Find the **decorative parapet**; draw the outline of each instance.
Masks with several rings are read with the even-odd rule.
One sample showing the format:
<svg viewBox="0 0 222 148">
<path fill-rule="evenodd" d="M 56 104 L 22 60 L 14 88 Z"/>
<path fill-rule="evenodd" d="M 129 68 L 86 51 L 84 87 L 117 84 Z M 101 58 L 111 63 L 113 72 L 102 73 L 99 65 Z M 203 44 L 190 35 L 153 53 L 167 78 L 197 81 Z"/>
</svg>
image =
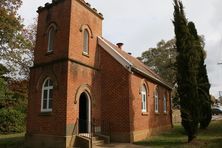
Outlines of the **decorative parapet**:
<svg viewBox="0 0 222 148">
<path fill-rule="evenodd" d="M 104 15 L 96 10 L 98 9 L 91 7 L 91 5 L 89 3 L 85 2 L 85 0 L 75 0 L 78 1 L 80 3 L 96 15 L 102 19 L 104 19 L 103 16 Z M 66 0 L 52 0 L 52 3 L 45 3 L 44 7 L 42 6 L 38 7 L 37 13 L 38 11 L 38 13 L 42 11 L 43 10 L 48 9 L 58 4 L 59 3 L 63 2 L 64 1 Z"/>
</svg>

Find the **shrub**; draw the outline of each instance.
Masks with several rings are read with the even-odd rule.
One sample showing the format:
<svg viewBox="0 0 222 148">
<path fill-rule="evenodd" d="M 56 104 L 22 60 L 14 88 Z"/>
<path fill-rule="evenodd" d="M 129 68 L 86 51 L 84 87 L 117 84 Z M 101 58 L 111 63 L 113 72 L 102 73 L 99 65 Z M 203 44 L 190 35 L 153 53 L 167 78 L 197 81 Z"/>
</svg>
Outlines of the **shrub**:
<svg viewBox="0 0 222 148">
<path fill-rule="evenodd" d="M 25 129 L 25 114 L 13 109 L 8 109 L 2 108 L 4 109 L 0 109 L 0 133 L 4 133 L 4 134 L 8 133 L 12 133 L 23 132 Z"/>
</svg>

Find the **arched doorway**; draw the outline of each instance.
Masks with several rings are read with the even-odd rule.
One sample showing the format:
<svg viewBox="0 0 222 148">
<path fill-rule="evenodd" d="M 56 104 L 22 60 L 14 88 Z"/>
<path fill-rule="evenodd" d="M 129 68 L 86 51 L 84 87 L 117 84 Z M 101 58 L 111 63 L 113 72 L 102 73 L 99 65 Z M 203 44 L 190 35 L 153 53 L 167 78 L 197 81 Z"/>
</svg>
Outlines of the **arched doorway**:
<svg viewBox="0 0 222 148">
<path fill-rule="evenodd" d="M 79 133 L 90 133 L 91 129 L 91 105 L 90 98 L 88 94 L 89 93 L 84 92 L 80 95 L 79 102 Z"/>
</svg>

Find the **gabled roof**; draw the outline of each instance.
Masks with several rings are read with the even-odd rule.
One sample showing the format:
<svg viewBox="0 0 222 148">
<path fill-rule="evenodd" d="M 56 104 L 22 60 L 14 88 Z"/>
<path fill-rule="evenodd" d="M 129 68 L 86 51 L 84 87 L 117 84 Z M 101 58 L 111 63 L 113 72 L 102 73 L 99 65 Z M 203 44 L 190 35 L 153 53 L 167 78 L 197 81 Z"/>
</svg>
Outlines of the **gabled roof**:
<svg viewBox="0 0 222 148">
<path fill-rule="evenodd" d="M 98 44 L 107 52 L 122 65 L 129 71 L 131 72 L 132 71 L 144 77 L 148 77 L 148 78 L 153 80 L 154 81 L 163 85 L 170 89 L 172 89 L 172 87 L 170 85 L 163 81 L 161 77 L 151 70 L 151 69 L 136 58 L 130 55 L 124 51 L 119 48 L 115 45 L 110 42 L 102 37 L 98 37 Z"/>
</svg>

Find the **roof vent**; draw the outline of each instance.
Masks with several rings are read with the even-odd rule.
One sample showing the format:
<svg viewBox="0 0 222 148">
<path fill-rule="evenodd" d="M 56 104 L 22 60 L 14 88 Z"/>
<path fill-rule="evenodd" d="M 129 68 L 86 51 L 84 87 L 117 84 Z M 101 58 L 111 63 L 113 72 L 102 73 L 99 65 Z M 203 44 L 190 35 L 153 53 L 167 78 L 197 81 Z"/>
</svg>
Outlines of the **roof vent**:
<svg viewBox="0 0 222 148">
<path fill-rule="evenodd" d="M 130 52 L 128 52 L 128 55 L 132 55 L 132 53 Z"/>
<path fill-rule="evenodd" d="M 117 44 L 118 48 L 122 49 L 122 48 L 124 44 L 122 43 L 117 43 L 116 46 Z"/>
</svg>

